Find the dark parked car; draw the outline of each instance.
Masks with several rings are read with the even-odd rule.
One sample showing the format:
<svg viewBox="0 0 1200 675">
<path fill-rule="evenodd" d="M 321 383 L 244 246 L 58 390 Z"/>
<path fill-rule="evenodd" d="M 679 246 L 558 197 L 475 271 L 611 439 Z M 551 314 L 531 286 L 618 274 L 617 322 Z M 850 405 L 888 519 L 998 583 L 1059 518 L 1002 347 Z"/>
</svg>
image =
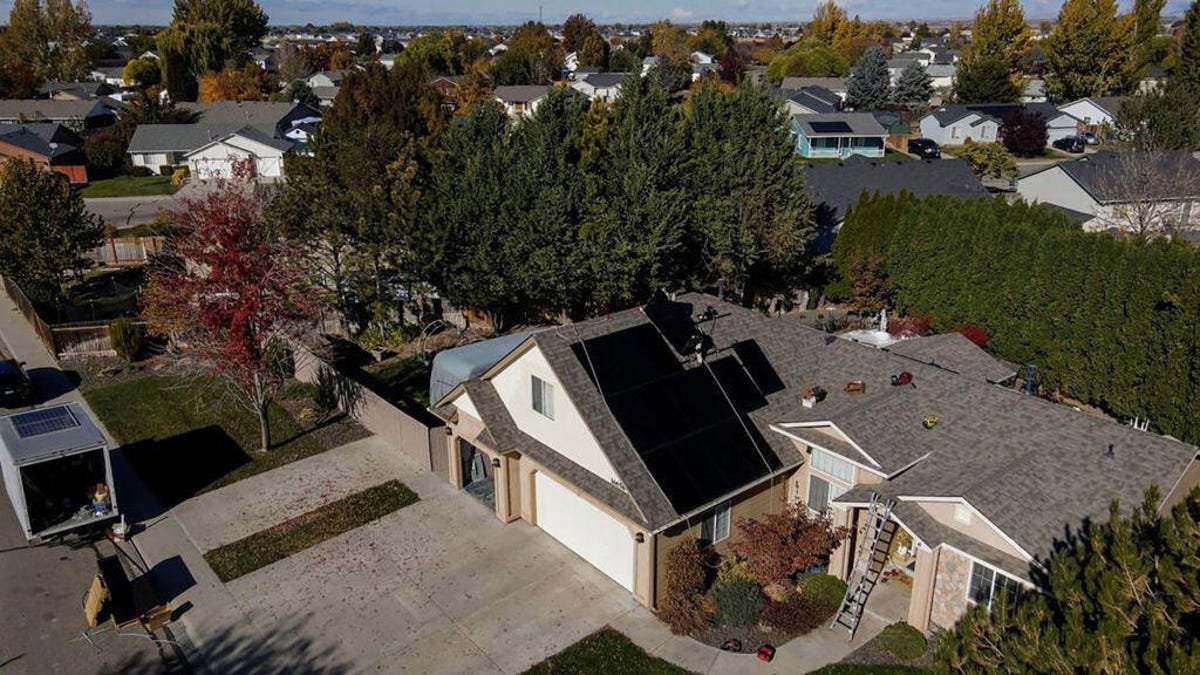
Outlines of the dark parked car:
<svg viewBox="0 0 1200 675">
<path fill-rule="evenodd" d="M 0 406 L 14 408 L 29 405 L 32 389 L 30 380 L 23 368 L 23 364 L 19 363 L 14 360 L 0 360 Z"/>
<path fill-rule="evenodd" d="M 1081 134 L 1081 136 L 1087 145 L 1100 145 L 1102 142 L 1098 135 L 1092 132 L 1085 132 Z"/>
<path fill-rule="evenodd" d="M 1054 141 L 1051 145 L 1055 148 L 1070 153 L 1079 154 L 1085 152 L 1086 142 L 1081 136 L 1069 136 Z"/>
<path fill-rule="evenodd" d="M 940 158 L 940 149 L 937 143 L 931 139 L 921 138 L 917 138 L 908 140 L 907 148 L 908 152 L 921 158 L 930 159 L 935 159 Z"/>
</svg>

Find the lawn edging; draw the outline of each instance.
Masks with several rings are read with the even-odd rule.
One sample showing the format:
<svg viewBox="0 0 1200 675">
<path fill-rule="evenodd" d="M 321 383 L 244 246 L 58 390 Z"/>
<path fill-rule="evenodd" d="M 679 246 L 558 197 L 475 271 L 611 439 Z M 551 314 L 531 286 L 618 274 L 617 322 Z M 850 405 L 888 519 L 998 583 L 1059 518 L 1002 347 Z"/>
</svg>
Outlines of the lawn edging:
<svg viewBox="0 0 1200 675">
<path fill-rule="evenodd" d="M 222 582 L 227 582 L 288 557 L 336 536 L 357 528 L 419 501 L 419 496 L 398 480 L 389 481 L 352 494 L 274 526 L 204 553 L 204 558 Z"/>
</svg>

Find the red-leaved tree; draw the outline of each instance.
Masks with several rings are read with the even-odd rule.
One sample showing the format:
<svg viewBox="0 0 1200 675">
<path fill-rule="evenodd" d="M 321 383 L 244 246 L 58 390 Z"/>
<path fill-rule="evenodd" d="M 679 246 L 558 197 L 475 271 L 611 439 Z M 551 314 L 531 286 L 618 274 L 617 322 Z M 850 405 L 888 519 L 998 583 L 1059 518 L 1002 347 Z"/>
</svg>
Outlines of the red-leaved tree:
<svg viewBox="0 0 1200 675">
<path fill-rule="evenodd" d="M 181 232 L 170 240 L 166 254 L 151 268 L 143 298 L 143 315 L 152 333 L 169 338 L 195 358 L 191 360 L 199 371 L 218 376 L 259 419 L 261 451 L 266 452 L 271 444 L 268 409 L 289 374 L 288 339 L 300 335 L 311 325 L 316 308 L 299 251 L 262 218 L 262 205 L 253 187 L 248 166 L 237 166 L 234 179 L 217 180 L 202 196 L 185 198 L 173 215 Z"/>
<path fill-rule="evenodd" d="M 823 562 L 849 533 L 846 527 L 833 527 L 830 517 L 824 514 L 814 515 L 803 505 L 791 504 L 780 513 L 768 515 L 764 520 L 739 519 L 737 526 L 740 534 L 731 545 L 734 551 L 746 558 L 748 571 L 760 585 L 790 583 L 797 574 Z"/>
</svg>

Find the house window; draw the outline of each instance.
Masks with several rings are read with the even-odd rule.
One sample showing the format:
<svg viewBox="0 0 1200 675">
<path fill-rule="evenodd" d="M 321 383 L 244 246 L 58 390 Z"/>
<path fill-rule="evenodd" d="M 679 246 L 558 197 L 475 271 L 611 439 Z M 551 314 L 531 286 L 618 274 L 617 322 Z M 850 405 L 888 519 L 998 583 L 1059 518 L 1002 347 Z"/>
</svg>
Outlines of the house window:
<svg viewBox="0 0 1200 675">
<path fill-rule="evenodd" d="M 855 475 L 855 467 L 849 462 L 833 454 L 817 448 L 811 448 L 811 468 L 852 485 Z"/>
<path fill-rule="evenodd" d="M 550 419 L 554 419 L 554 386 L 536 376 L 532 376 L 532 406 L 535 411 Z"/>
<path fill-rule="evenodd" d="M 1010 600 L 1018 598 L 1022 589 L 1021 583 L 1015 579 L 984 565 L 974 562 L 972 568 L 967 593 L 969 602 L 991 608 L 994 601 L 999 598 L 1002 593 L 1006 593 Z"/>
<path fill-rule="evenodd" d="M 806 503 L 810 509 L 819 512 L 825 511 L 832 500 L 846 492 L 847 488 L 810 473 L 808 481 L 808 491 Z"/>
<path fill-rule="evenodd" d="M 700 540 L 707 545 L 715 544 L 728 538 L 730 532 L 731 502 L 726 501 L 715 508 L 701 523 Z"/>
</svg>

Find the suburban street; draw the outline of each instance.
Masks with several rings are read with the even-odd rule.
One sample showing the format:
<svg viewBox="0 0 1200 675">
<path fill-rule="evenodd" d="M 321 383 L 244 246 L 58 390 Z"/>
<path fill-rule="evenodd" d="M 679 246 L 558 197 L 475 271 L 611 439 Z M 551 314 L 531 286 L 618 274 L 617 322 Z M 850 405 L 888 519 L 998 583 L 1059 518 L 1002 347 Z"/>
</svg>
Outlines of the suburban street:
<svg viewBox="0 0 1200 675">
<path fill-rule="evenodd" d="M 105 223 L 120 228 L 125 228 L 152 223 L 160 211 L 171 208 L 175 199 L 175 195 L 165 196 L 118 197 L 94 198 L 85 198 L 84 201 L 89 211 L 101 217 Z"/>
</svg>

